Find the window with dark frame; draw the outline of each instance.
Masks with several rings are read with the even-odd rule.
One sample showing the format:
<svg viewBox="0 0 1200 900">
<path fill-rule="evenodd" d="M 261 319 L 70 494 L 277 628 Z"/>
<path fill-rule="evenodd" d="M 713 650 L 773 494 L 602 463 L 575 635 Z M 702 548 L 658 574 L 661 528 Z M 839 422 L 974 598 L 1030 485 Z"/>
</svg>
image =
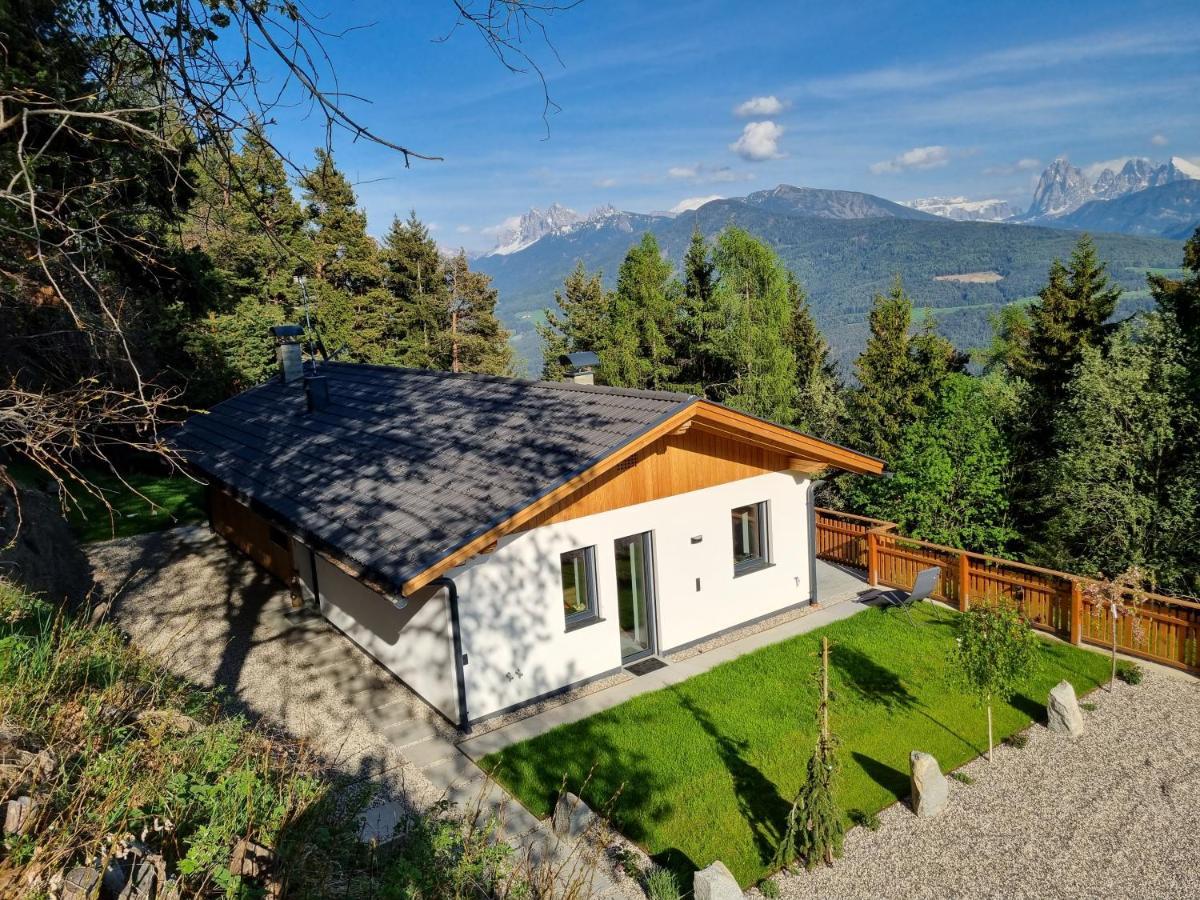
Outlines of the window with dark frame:
<svg viewBox="0 0 1200 900">
<path fill-rule="evenodd" d="M 732 509 L 733 556 L 734 560 L 734 574 L 738 575 L 763 567 L 769 563 L 769 553 L 767 523 L 767 502 L 758 503 Z"/>
<path fill-rule="evenodd" d="M 561 553 L 560 560 L 563 597 L 566 625 L 571 626 L 598 618 L 596 594 L 595 559 L 595 547 L 587 547 Z"/>
</svg>

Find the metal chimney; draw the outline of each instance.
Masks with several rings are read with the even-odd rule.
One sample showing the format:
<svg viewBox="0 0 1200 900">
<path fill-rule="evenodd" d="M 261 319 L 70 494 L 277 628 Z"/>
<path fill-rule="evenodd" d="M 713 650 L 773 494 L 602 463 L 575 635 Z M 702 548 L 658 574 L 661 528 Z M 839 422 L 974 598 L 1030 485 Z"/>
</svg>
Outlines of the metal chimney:
<svg viewBox="0 0 1200 900">
<path fill-rule="evenodd" d="M 599 359 L 596 353 L 589 351 L 580 351 L 560 356 L 559 360 L 566 370 L 567 379 L 574 383 L 582 385 L 593 385 L 595 381 L 594 373 L 599 364 Z"/>
<path fill-rule="evenodd" d="M 304 330 L 299 326 L 291 324 L 270 327 L 270 331 L 274 339 L 276 347 L 276 355 L 279 366 L 282 383 L 289 384 L 300 379 L 303 375 L 303 367 L 300 340 Z"/>
</svg>

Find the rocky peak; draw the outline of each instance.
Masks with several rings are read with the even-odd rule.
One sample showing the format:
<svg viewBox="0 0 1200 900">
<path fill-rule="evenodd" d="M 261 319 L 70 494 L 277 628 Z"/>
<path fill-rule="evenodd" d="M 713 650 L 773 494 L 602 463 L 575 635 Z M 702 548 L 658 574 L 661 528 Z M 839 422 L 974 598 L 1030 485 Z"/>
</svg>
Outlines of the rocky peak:
<svg viewBox="0 0 1200 900">
<path fill-rule="evenodd" d="M 1092 190 L 1081 170 L 1073 165 L 1063 156 L 1055 160 L 1042 174 L 1034 193 L 1033 200 L 1026 216 L 1030 218 L 1046 217 L 1055 218 L 1071 212 L 1092 198 Z"/>
</svg>

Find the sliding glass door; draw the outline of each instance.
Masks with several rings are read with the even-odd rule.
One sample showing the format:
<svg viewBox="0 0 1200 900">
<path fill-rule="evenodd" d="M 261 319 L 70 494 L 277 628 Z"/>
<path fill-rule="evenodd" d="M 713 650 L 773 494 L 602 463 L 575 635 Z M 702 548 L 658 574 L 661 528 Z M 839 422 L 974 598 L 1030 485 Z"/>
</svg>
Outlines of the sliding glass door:
<svg viewBox="0 0 1200 900">
<path fill-rule="evenodd" d="M 651 531 L 615 540 L 618 611 L 622 661 L 628 663 L 652 654 L 656 651 L 654 628 L 653 569 L 653 545 Z"/>
</svg>

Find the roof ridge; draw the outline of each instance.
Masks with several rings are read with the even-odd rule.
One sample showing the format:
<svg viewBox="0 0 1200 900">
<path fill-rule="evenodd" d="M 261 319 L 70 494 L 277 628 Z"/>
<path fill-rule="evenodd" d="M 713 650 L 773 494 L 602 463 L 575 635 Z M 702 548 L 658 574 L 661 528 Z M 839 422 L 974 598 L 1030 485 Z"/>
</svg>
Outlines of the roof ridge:
<svg viewBox="0 0 1200 900">
<path fill-rule="evenodd" d="M 318 371 L 323 367 L 345 368 L 349 370 L 362 369 L 378 370 L 389 373 L 397 373 L 448 380 L 460 380 L 513 385 L 637 398 L 681 401 L 699 399 L 697 395 L 690 393 L 618 387 L 606 385 L 589 385 L 572 382 L 554 381 L 477 373 L 456 373 L 440 370 L 343 361 L 330 361 L 319 364 Z"/>
</svg>

